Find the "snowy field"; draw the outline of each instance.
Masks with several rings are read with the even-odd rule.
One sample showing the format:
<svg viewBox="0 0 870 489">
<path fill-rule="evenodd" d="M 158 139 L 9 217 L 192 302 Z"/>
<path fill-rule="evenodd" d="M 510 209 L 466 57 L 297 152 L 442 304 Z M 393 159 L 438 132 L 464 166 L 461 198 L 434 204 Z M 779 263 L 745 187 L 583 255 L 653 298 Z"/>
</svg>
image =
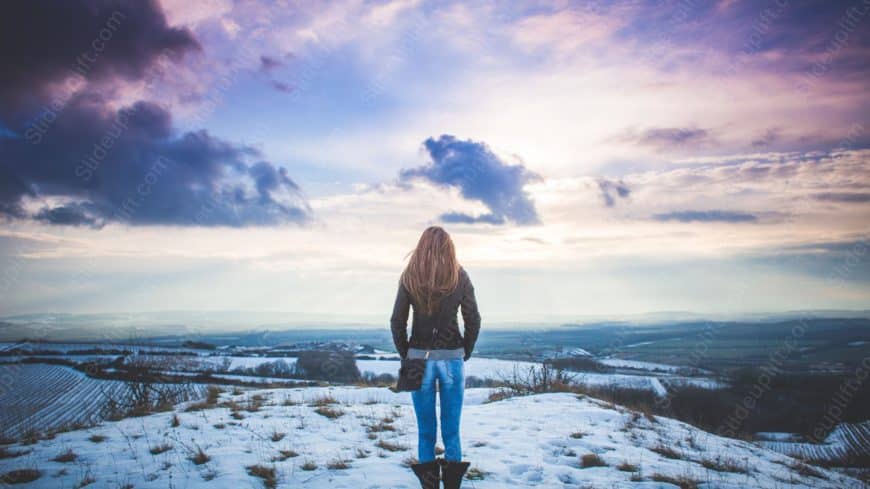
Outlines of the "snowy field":
<svg viewBox="0 0 870 489">
<path fill-rule="evenodd" d="M 220 402 L 234 401 L 226 406 L 187 412 L 182 404 L 174 414 L 169 412 L 105 423 L 95 428 L 64 433 L 32 445 L 6 445 L 6 457 L 0 459 L 0 474 L 23 469 L 37 470 L 39 478 L 21 488 L 73 488 L 86 481 L 94 487 L 177 488 L 265 488 L 265 480 L 251 473 L 275 477 L 278 487 L 303 487 L 315 489 L 411 488 L 420 487 L 405 464 L 415 455 L 416 425 L 408 394 L 394 394 L 378 388 L 330 387 L 252 391 L 234 396 L 224 393 Z M 743 441 L 721 438 L 673 420 L 647 417 L 568 393 L 546 394 L 482 403 L 489 391 L 469 388 L 462 423 L 464 458 L 470 461 L 477 480 L 469 480 L 462 486 L 477 489 L 528 487 L 557 488 L 646 488 L 674 489 L 690 481 L 702 489 L 775 488 L 861 488 L 860 482 L 829 470 L 808 467 L 787 456 Z"/>
<path fill-rule="evenodd" d="M 16 365 L 0 365 L 0 407 L 0 437 L 18 437 L 33 431 L 40 432 L 78 424 L 92 424 L 102 419 L 103 409 L 110 399 L 124 400 L 128 394 L 127 386 L 123 382 L 94 379 L 70 367 L 40 364 L 20 364 Z M 205 390 L 205 386 L 191 385 L 189 389 L 191 397 L 200 397 Z"/>
</svg>

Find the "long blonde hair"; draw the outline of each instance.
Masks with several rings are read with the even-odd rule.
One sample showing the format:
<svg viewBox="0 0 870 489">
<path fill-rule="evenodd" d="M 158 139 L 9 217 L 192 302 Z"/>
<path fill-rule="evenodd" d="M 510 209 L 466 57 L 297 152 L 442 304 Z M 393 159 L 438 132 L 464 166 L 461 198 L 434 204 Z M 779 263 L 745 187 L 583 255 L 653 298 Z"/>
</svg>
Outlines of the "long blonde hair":
<svg viewBox="0 0 870 489">
<path fill-rule="evenodd" d="M 401 281 L 413 299 L 416 306 L 420 307 L 426 315 L 433 315 L 437 309 L 441 299 L 453 292 L 458 285 L 460 265 L 457 260 L 454 245 L 450 236 L 443 228 L 436 226 L 431 226 L 423 232 L 416 247 L 411 254 L 409 262 L 401 277 Z"/>
</svg>

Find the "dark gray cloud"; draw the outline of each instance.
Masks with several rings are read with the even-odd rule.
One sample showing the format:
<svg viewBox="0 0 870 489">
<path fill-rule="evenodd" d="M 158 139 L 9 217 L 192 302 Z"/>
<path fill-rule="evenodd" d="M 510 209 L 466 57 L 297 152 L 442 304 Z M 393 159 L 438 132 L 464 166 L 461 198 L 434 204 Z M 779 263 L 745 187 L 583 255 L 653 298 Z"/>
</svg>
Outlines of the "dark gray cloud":
<svg viewBox="0 0 870 489">
<path fill-rule="evenodd" d="M 87 203 L 74 203 L 57 206 L 53 208 L 46 207 L 37 212 L 33 217 L 36 221 L 41 221 L 53 224 L 75 226 L 85 226 L 95 228 L 101 228 L 105 223 L 105 219 L 100 216 L 100 212 L 93 204 Z"/>
<path fill-rule="evenodd" d="M 51 224 L 99 226 L 107 222 L 120 221 L 135 225 L 152 224 L 221 226 L 265 225 L 305 221 L 311 213 L 297 185 L 284 170 L 262 159 L 257 150 L 215 138 L 205 131 L 188 132 L 175 137 L 169 112 L 154 103 L 142 102 L 114 113 L 105 112 L 105 105 L 98 95 L 90 93 L 75 96 L 39 144 L 33 144 L 21 138 L 0 140 L 0 174 L 4 183 L 0 189 L 0 201 L 7 217 L 24 217 L 21 203 L 26 199 L 62 198 L 70 202 L 42 209 L 30 217 Z"/>
<path fill-rule="evenodd" d="M 667 149 L 683 147 L 693 147 L 709 141 L 710 134 L 707 130 L 698 128 L 649 128 L 639 132 L 633 129 L 627 131 L 615 139 L 621 142 L 661 149 Z"/>
<path fill-rule="evenodd" d="M 767 147 L 774 143 L 780 139 L 780 133 L 779 129 L 775 128 L 770 128 L 763 134 L 756 139 L 751 142 L 751 146 L 756 147 Z"/>
<path fill-rule="evenodd" d="M 109 102 L 119 82 L 148 80 L 157 64 L 183 62 L 185 54 L 201 50 L 199 44 L 190 31 L 169 26 L 157 2 L 148 0 L 139 2 L 80 0 L 60 2 L 36 0 L 32 2 L 11 2 L 0 7 L 0 66 L 5 74 L 0 80 L 0 174 L 0 218 L 33 220 L 58 225 L 100 227 L 108 223 L 221 226 L 267 225 L 307 221 L 311 212 L 298 186 L 282 168 L 264 160 L 256 149 L 217 138 L 202 130 L 180 134 L 174 128 L 168 107 L 142 100 L 117 110 Z M 57 83 L 74 74 L 79 83 L 72 89 Z"/>
<path fill-rule="evenodd" d="M 606 207 L 613 207 L 615 204 L 617 199 L 623 199 L 628 198 L 632 190 L 621 180 L 615 181 L 602 178 L 597 181 L 599 188 L 601 197 Z"/>
<path fill-rule="evenodd" d="M 117 77 L 132 80 L 142 79 L 157 58 L 163 57 L 178 61 L 187 53 L 202 49 L 190 30 L 169 26 L 159 4 L 154 0 L 130 1 L 72 0 L 59 2 L 51 0 L 29 0 L 18 2 L 4 2 L 0 8 L 0 73 L 0 117 L 7 123 L 21 123 L 20 117 L 33 116 L 28 112 L 34 98 L 48 98 L 49 83 L 63 81 L 71 76 L 88 81 L 110 80 Z"/>
<path fill-rule="evenodd" d="M 821 193 L 814 196 L 817 200 L 829 202 L 844 203 L 863 203 L 870 202 L 870 193 L 846 192 L 828 192 L 824 193 Z"/>
<path fill-rule="evenodd" d="M 400 182 L 421 178 L 440 186 L 458 188 L 464 198 L 481 202 L 489 209 L 489 213 L 477 216 L 454 212 L 442 213 L 441 218 L 444 222 L 502 224 L 508 220 L 522 225 L 539 223 L 539 219 L 534 203 L 524 189 L 525 184 L 541 179 L 538 175 L 519 165 L 509 165 L 493 153 L 485 143 L 468 140 L 462 141 L 450 135 L 442 135 L 438 139 L 429 138 L 422 144 L 432 160 L 428 164 L 417 168 L 405 169 L 400 172 Z"/>
<path fill-rule="evenodd" d="M 685 210 L 656 214 L 651 217 L 656 220 L 664 222 L 667 221 L 677 221 L 686 223 L 691 222 L 716 222 L 739 223 L 748 223 L 758 221 L 757 217 L 753 214 L 735 211 L 721 210 L 706 210 L 702 211 L 694 210 Z"/>
</svg>

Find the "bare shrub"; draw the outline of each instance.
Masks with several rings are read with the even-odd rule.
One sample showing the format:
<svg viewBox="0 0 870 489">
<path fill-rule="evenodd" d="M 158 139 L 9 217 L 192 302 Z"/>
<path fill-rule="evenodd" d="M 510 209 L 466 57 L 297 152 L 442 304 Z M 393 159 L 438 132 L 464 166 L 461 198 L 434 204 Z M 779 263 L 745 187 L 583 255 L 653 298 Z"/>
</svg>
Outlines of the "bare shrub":
<svg viewBox="0 0 870 489">
<path fill-rule="evenodd" d="M 103 393 L 107 399 L 102 414 L 106 419 L 117 420 L 133 416 L 143 416 L 155 412 L 171 410 L 174 404 L 190 400 L 196 390 L 191 382 L 168 378 L 164 372 L 180 370 L 184 370 L 184 359 L 173 355 L 147 355 L 139 354 L 128 357 L 126 362 L 113 365 L 115 370 L 111 377 L 123 381 L 126 388 L 122 393 Z M 99 368 L 93 375 L 102 376 L 108 375 Z"/>
<path fill-rule="evenodd" d="M 534 365 L 527 367 L 514 366 L 512 373 L 501 377 L 498 382 L 500 389 L 490 394 L 488 401 L 492 402 L 511 397 L 550 392 L 569 392 L 573 390 L 571 385 L 574 380 L 574 375 L 565 370 L 553 367 L 549 362 L 539 365 Z"/>
</svg>

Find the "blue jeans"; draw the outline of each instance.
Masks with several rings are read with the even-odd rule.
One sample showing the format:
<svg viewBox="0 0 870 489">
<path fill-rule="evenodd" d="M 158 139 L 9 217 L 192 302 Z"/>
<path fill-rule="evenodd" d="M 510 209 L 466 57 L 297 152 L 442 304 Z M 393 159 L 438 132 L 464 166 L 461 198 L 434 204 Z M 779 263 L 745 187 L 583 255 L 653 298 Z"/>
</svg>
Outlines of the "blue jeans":
<svg viewBox="0 0 870 489">
<path fill-rule="evenodd" d="M 445 459 L 451 461 L 461 461 L 460 422 L 465 383 L 463 358 L 445 360 L 427 360 L 421 388 L 411 393 L 418 425 L 418 459 L 421 464 L 435 459 L 435 445 L 437 436 L 436 413 L 436 379 L 440 402 L 440 419 L 442 438 L 445 450 Z"/>
</svg>

